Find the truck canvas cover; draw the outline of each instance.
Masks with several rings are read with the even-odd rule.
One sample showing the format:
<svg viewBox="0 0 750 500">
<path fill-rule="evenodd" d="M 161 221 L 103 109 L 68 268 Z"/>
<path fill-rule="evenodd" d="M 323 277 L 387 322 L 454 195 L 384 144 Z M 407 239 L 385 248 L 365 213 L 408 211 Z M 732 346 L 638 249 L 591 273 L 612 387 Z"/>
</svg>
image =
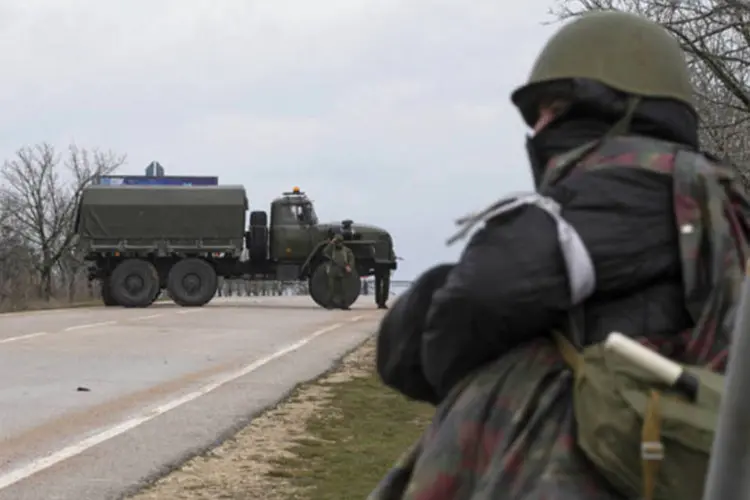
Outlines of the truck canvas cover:
<svg viewBox="0 0 750 500">
<path fill-rule="evenodd" d="M 93 241 L 100 240 L 119 242 L 126 240 L 165 240 L 185 242 L 198 240 L 219 242 L 230 240 L 241 243 L 244 235 L 245 215 L 248 206 L 245 189 L 241 186 L 173 186 L 95 185 L 87 187 L 82 194 L 76 221 L 76 231 L 82 239 Z"/>
</svg>

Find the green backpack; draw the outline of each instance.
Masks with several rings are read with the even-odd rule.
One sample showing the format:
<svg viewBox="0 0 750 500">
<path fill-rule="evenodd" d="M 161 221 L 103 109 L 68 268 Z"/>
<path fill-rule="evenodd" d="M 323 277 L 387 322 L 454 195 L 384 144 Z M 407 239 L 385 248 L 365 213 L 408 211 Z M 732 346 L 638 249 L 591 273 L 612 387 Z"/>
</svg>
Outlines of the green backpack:
<svg viewBox="0 0 750 500">
<path fill-rule="evenodd" d="M 600 344 L 590 346 L 580 352 L 559 332 L 555 337 L 564 358 L 574 372 L 574 408 L 577 426 L 577 443 L 599 472 L 620 492 L 630 498 L 642 497 L 647 500 L 698 500 L 702 498 L 724 383 L 724 376 L 705 368 L 690 366 L 684 367 L 700 381 L 697 399 L 691 401 L 659 382 L 654 376 Z"/>
<path fill-rule="evenodd" d="M 624 496 L 649 500 L 700 500 L 703 494 L 724 385 L 723 367 L 743 275 L 743 262 L 748 256 L 748 217 L 750 205 L 730 170 L 716 165 L 700 154 L 675 149 L 674 144 L 614 137 L 618 142 L 607 155 L 607 142 L 589 145 L 565 156 L 548 170 L 548 185 L 574 169 L 594 169 L 626 166 L 616 163 L 623 151 L 636 152 L 628 156 L 627 166 L 644 168 L 673 178 L 675 219 L 679 233 L 686 307 L 697 325 L 684 335 L 685 353 L 680 357 L 684 368 L 699 380 L 696 400 L 684 397 L 626 358 L 598 343 L 579 350 L 570 339 L 579 340 L 581 309 L 571 314 L 571 337 L 556 331 L 553 336 L 563 357 L 574 373 L 573 395 L 578 445 L 600 473 Z M 722 366 L 710 365 L 718 360 Z"/>
</svg>

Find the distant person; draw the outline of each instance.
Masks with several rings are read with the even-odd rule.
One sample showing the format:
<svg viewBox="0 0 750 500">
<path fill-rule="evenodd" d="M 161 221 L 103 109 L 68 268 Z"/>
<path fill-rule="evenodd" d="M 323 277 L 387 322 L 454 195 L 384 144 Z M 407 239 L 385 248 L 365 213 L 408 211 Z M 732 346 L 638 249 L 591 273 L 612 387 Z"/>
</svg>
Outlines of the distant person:
<svg viewBox="0 0 750 500">
<path fill-rule="evenodd" d="M 390 288 L 390 269 L 385 271 L 376 271 L 374 278 L 375 299 L 378 309 L 388 309 L 387 302 L 389 298 Z"/>
<path fill-rule="evenodd" d="M 699 123 L 688 68 L 679 42 L 659 25 L 644 18 L 611 10 L 584 15 L 562 27 L 547 43 L 534 64 L 528 81 L 512 94 L 512 100 L 533 132 L 526 143 L 536 191 L 506 199 L 462 221 L 461 238 L 479 224 L 457 263 L 437 266 L 421 276 L 384 317 L 378 333 L 377 368 L 383 382 L 410 397 L 437 405 L 436 415 L 420 441 L 383 480 L 370 499 L 545 500 L 701 499 L 720 397 L 699 398 L 700 412 L 693 412 L 692 402 L 668 393 L 633 362 L 620 358 L 615 378 L 602 346 L 614 331 L 626 336 L 623 342 L 641 343 L 666 358 L 702 369 L 700 382 L 720 380 L 725 369 L 746 260 L 749 256 L 750 203 L 734 171 L 699 150 Z"/>
<path fill-rule="evenodd" d="M 343 237 L 336 233 L 324 250 L 324 255 L 330 260 L 326 265 L 326 269 L 328 278 L 329 300 L 328 299 L 329 308 L 339 308 L 345 310 L 350 309 L 347 303 L 345 282 L 348 275 L 352 273 L 355 268 L 355 261 L 353 251 L 343 244 Z"/>
</svg>

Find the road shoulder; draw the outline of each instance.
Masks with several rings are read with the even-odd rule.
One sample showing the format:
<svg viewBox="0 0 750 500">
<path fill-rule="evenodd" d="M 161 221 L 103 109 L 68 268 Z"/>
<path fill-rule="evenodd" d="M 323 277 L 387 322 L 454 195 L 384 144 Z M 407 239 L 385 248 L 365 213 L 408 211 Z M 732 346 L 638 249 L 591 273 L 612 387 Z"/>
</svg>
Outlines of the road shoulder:
<svg viewBox="0 0 750 500">
<path fill-rule="evenodd" d="M 408 401 L 398 394 L 383 387 L 374 373 L 374 340 L 369 339 L 343 357 L 332 369 L 316 380 L 297 386 L 288 397 L 250 422 L 244 429 L 212 450 L 189 460 L 180 467 L 129 498 L 133 500 L 202 500 L 225 498 L 261 498 L 269 500 L 300 498 L 312 500 L 338 498 L 364 498 L 403 451 L 417 439 L 432 415 L 431 407 Z"/>
</svg>

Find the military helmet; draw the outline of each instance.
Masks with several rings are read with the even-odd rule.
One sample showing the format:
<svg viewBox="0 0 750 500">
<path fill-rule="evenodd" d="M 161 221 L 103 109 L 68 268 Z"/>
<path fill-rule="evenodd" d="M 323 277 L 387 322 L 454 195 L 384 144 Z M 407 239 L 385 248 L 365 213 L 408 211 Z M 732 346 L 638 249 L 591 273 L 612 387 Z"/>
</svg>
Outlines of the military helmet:
<svg viewBox="0 0 750 500">
<path fill-rule="evenodd" d="M 332 240 L 335 243 L 339 243 L 343 241 L 343 236 L 340 234 L 335 234 Z"/>
<path fill-rule="evenodd" d="M 671 99 L 684 104 L 694 113 L 693 92 L 685 56 L 677 40 L 658 24 L 640 16 L 617 11 L 602 11 L 586 14 L 567 24 L 557 31 L 547 43 L 534 63 L 527 83 L 512 94 L 512 101 L 519 109 L 530 126 L 536 122 L 540 96 L 557 83 L 569 83 L 569 92 L 575 97 L 575 81 L 595 82 L 625 94 L 656 99 Z"/>
</svg>

